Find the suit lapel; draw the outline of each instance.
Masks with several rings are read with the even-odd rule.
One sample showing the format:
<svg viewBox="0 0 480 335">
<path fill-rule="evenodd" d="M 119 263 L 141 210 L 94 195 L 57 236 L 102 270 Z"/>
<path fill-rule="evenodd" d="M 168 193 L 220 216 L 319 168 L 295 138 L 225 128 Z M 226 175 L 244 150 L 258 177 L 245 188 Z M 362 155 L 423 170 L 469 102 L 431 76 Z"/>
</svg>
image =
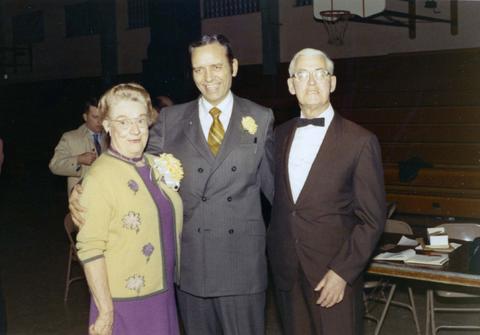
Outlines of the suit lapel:
<svg viewBox="0 0 480 335">
<path fill-rule="evenodd" d="M 281 150 L 282 156 L 280 157 L 284 157 L 283 161 L 279 163 L 283 165 L 283 169 L 285 172 L 283 175 L 283 182 L 285 183 L 285 187 L 287 191 L 290 202 L 294 205 L 295 204 L 293 200 L 290 182 L 289 175 L 289 168 L 288 170 L 289 162 L 289 158 L 291 147 L 296 130 L 296 117 L 291 123 L 287 131 L 287 136 L 285 136 L 283 142 Z"/>
<path fill-rule="evenodd" d="M 89 152 L 93 151 L 95 147 L 93 141 L 93 137 L 92 135 L 85 124 L 81 127 L 83 127 L 82 132 L 83 133 L 82 136 L 84 143 L 84 148 L 86 148 Z"/>
<path fill-rule="evenodd" d="M 328 129 L 314 161 L 313 162 L 306 180 L 297 200 L 297 205 L 301 203 L 307 195 L 313 194 L 315 184 L 312 179 L 324 177 L 323 173 L 326 169 L 322 167 L 335 161 L 335 155 L 339 153 L 336 152 L 336 147 L 341 130 L 341 121 L 339 116 L 335 113 L 331 123 Z"/>
<path fill-rule="evenodd" d="M 193 146 L 209 163 L 209 164 L 213 164 L 215 158 L 211 152 L 202 130 L 199 117 L 198 106 L 198 100 L 195 100 L 188 108 L 188 110 L 186 114 L 187 116 L 184 121 L 184 132 L 186 136 Z"/>
</svg>

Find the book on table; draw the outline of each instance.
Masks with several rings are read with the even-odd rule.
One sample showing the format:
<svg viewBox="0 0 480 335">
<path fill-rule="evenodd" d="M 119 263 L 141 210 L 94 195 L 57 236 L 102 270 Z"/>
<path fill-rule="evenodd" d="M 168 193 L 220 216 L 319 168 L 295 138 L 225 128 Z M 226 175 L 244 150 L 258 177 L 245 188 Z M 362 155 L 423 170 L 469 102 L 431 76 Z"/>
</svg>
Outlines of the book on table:
<svg viewBox="0 0 480 335">
<path fill-rule="evenodd" d="M 434 251 L 437 253 L 448 253 L 452 252 L 462 246 L 463 245 L 458 243 L 452 242 L 450 242 L 448 248 L 435 246 L 427 245 L 420 245 L 415 248 L 417 250 Z"/>
<path fill-rule="evenodd" d="M 378 255 L 373 260 L 380 261 L 402 261 L 408 264 L 438 265 L 442 265 L 449 260 L 448 254 L 436 255 L 430 255 L 416 254 L 415 249 L 408 249 L 398 252 L 385 252 Z"/>
</svg>

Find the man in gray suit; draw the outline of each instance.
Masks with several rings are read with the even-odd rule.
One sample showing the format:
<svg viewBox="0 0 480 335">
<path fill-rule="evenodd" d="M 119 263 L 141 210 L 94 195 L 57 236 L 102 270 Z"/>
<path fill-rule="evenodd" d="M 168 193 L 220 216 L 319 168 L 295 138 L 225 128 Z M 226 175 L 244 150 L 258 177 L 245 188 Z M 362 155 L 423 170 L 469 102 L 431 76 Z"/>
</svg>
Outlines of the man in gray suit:
<svg viewBox="0 0 480 335">
<path fill-rule="evenodd" d="M 183 162 L 185 174 L 180 190 L 184 203 L 184 225 L 181 247 L 181 270 L 178 298 L 182 320 L 187 334 L 211 335 L 218 334 L 233 335 L 264 334 L 264 318 L 265 292 L 267 285 L 267 270 L 265 254 L 265 226 L 262 217 L 260 195 L 261 189 L 269 201 L 273 196 L 273 169 L 272 165 L 273 143 L 273 113 L 269 109 L 231 94 L 232 77 L 236 76 L 239 62 L 234 58 L 229 41 L 222 35 L 206 36 L 190 46 L 193 79 L 201 94 L 200 98 L 185 104 L 164 108 L 150 133 L 149 151 L 155 153 L 165 152 L 172 153 Z"/>
<path fill-rule="evenodd" d="M 262 216 L 260 194 L 261 190 L 270 202 L 273 197 L 273 114 L 271 110 L 231 94 L 232 78 L 236 76 L 239 62 L 234 57 L 229 41 L 222 35 L 203 36 L 203 38 L 190 46 L 193 78 L 202 96 L 194 101 L 162 109 L 156 122 L 151 129 L 147 151 L 156 154 L 164 152 L 171 153 L 182 161 L 185 175 L 179 191 L 184 203 L 184 225 L 181 243 L 181 262 L 178 299 L 182 321 L 187 335 L 259 335 L 264 334 L 265 294 L 267 283 L 267 270 L 265 250 L 265 227 Z M 72 213 L 76 218 L 78 213 L 71 201 Z"/>
</svg>

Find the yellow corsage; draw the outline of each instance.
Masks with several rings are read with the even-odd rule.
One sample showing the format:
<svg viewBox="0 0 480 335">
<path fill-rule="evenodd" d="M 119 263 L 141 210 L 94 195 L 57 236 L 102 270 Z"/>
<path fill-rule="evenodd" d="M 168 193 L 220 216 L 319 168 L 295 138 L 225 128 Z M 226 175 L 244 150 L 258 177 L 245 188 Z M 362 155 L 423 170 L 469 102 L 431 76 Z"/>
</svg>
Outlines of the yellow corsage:
<svg viewBox="0 0 480 335">
<path fill-rule="evenodd" d="M 162 153 L 160 156 L 153 159 L 153 166 L 152 166 L 161 177 L 162 181 L 168 186 L 173 189 L 177 191 L 180 186 L 180 182 L 184 176 L 184 171 L 181 162 L 171 154 Z"/>
<path fill-rule="evenodd" d="M 258 126 L 253 118 L 249 116 L 242 118 L 242 126 L 245 131 L 252 135 L 256 134 Z"/>
</svg>

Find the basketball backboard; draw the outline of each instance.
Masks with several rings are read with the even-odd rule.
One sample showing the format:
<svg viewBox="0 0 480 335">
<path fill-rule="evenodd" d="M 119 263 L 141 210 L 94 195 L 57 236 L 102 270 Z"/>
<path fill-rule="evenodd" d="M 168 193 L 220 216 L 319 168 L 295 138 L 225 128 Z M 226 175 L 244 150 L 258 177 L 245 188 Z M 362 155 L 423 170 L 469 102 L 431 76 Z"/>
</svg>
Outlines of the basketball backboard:
<svg viewBox="0 0 480 335">
<path fill-rule="evenodd" d="M 313 12 L 315 19 L 322 21 L 325 24 L 339 22 L 337 12 L 348 11 L 351 15 L 344 18 L 351 22 L 408 28 L 409 37 L 413 40 L 416 36 L 416 27 L 417 23 L 443 23 L 450 24 L 450 30 L 452 35 L 458 35 L 458 6 L 459 0 L 355 0 L 313 0 Z M 330 17 L 336 17 L 338 21 L 332 21 Z"/>
<path fill-rule="evenodd" d="M 319 12 L 326 11 L 331 11 L 336 10 L 349 11 L 352 15 L 356 15 L 362 17 L 367 17 L 381 12 L 385 10 L 386 4 L 386 0 L 314 0 L 313 3 L 314 16 L 316 19 L 323 20 Z"/>
</svg>

